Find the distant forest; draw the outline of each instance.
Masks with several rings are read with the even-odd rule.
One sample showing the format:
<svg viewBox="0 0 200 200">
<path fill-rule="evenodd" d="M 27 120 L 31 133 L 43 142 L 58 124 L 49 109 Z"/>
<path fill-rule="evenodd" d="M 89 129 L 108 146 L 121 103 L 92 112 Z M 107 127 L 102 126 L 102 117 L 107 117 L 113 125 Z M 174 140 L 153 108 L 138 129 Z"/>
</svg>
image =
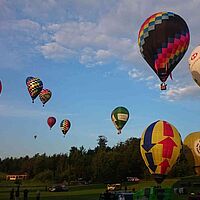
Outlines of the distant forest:
<svg viewBox="0 0 200 200">
<path fill-rule="evenodd" d="M 73 181 L 82 180 L 94 182 L 104 183 L 120 181 L 126 181 L 126 177 L 137 177 L 141 179 L 150 179 L 151 176 L 140 154 L 140 139 L 136 138 L 131 138 L 123 142 L 118 143 L 112 148 L 107 145 L 107 138 L 104 136 L 99 136 L 97 140 L 97 146 L 93 149 L 86 150 L 83 146 L 79 147 L 72 146 L 69 153 L 61 154 L 55 154 L 51 156 L 44 154 L 36 154 L 32 157 L 27 156 L 18 158 L 11 158 L 0 159 L 0 165 L 1 179 L 3 179 L 3 174 L 22 174 L 27 173 L 30 179 L 33 179 L 45 182 L 48 181 Z M 187 160 L 183 151 L 182 150 L 180 157 L 167 177 L 181 177 L 195 174 L 194 173 L 193 164 L 188 161 Z"/>
</svg>

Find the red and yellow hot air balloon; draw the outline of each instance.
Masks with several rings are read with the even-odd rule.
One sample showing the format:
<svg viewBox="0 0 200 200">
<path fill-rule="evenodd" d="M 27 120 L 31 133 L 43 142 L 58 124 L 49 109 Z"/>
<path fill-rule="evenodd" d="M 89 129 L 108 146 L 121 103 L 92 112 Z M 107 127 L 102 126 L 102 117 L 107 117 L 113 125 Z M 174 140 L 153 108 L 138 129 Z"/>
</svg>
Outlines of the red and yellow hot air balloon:
<svg viewBox="0 0 200 200">
<path fill-rule="evenodd" d="M 65 136 L 70 128 L 71 126 L 71 124 L 69 120 L 67 119 L 65 119 L 61 121 L 60 126 L 61 130 L 64 135 Z"/>
<path fill-rule="evenodd" d="M 186 157 L 190 156 L 192 153 L 192 159 L 194 163 L 194 168 L 197 175 L 200 176 L 200 132 L 193 132 L 186 136 L 185 141 L 184 139 L 184 144 L 191 152 L 191 153 L 186 151 L 187 153 L 186 152 Z M 189 159 L 190 161 L 190 158 Z"/>
<path fill-rule="evenodd" d="M 164 179 L 175 163 L 180 154 L 180 151 L 182 147 L 181 137 L 177 129 L 172 125 L 165 121 L 160 120 L 153 123 L 146 128 L 143 133 L 141 138 L 140 145 L 140 149 L 142 156 L 143 159 L 150 172 L 154 177 L 157 183 L 161 183 Z"/>
<path fill-rule="evenodd" d="M 188 27 L 185 21 L 178 15 L 174 13 L 170 12 L 158 12 L 149 17 L 142 25 L 139 31 L 138 38 L 138 43 L 142 56 L 157 75 L 162 82 L 161 86 L 161 90 L 165 90 L 166 86 L 165 82 L 176 66 L 180 61 L 183 57 L 189 46 L 190 36 Z"/>
<path fill-rule="evenodd" d="M 56 122 L 56 118 L 54 117 L 49 117 L 47 120 L 47 124 L 49 125 L 50 129 L 54 126 Z"/>
<path fill-rule="evenodd" d="M 48 102 L 46 101 L 49 101 L 50 97 L 51 99 L 52 94 L 50 90 L 48 89 L 42 89 L 39 95 L 39 97 L 42 103 L 43 103 L 43 106 L 44 108 L 44 104 Z"/>
</svg>

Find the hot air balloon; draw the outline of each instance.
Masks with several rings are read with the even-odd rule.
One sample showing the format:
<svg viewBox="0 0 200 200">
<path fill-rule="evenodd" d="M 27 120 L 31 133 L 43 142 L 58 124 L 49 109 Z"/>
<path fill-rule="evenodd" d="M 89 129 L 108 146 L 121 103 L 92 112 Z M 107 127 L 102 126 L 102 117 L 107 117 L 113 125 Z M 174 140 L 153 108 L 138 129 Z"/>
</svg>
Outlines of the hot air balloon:
<svg viewBox="0 0 200 200">
<path fill-rule="evenodd" d="M 39 95 L 39 97 L 42 103 L 43 103 L 43 107 L 45 103 L 50 99 L 52 94 L 50 90 L 48 89 L 42 89 Z"/>
<path fill-rule="evenodd" d="M 48 126 L 49 124 L 50 129 L 53 127 L 56 122 L 56 118 L 54 117 L 49 117 L 47 120 Z"/>
<path fill-rule="evenodd" d="M 138 38 L 138 43 L 141 53 L 143 57 L 157 75 L 162 82 L 161 86 L 161 90 L 166 90 L 166 84 L 165 82 L 173 70 L 183 57 L 189 45 L 190 37 L 189 30 L 187 25 L 185 21 L 178 15 L 174 13 L 170 12 L 158 12 L 149 17 L 142 25 L 139 31 Z"/>
<path fill-rule="evenodd" d="M 37 137 L 37 135 L 34 135 L 34 139 L 38 138 Z"/>
<path fill-rule="evenodd" d="M 115 126 L 118 131 L 118 134 L 120 134 L 122 129 L 125 125 L 127 122 L 129 118 L 129 111 L 124 107 L 121 106 L 116 108 L 112 111 L 111 115 L 111 119 Z"/>
<path fill-rule="evenodd" d="M 26 84 L 28 87 L 28 82 L 35 77 L 27 77 L 26 80 Z"/>
<path fill-rule="evenodd" d="M 2 83 L 0 79 L 0 95 L 2 91 Z"/>
<path fill-rule="evenodd" d="M 65 119 L 61 121 L 60 126 L 61 130 L 64 135 L 64 137 L 70 128 L 71 124 L 69 120 L 67 119 Z"/>
<path fill-rule="evenodd" d="M 200 132 L 194 132 L 192 133 L 191 133 L 187 136 L 186 137 L 184 141 L 184 145 L 191 151 L 193 157 L 194 163 L 194 168 L 197 175 L 200 176 Z M 188 153 L 190 152 L 186 153 L 186 157 L 190 154 Z"/>
<path fill-rule="evenodd" d="M 197 46 L 192 52 L 190 56 L 188 61 L 189 63 L 189 68 L 192 75 L 193 79 L 197 84 L 199 87 L 200 85 L 200 46 Z"/>
<path fill-rule="evenodd" d="M 39 94 L 43 88 L 43 84 L 41 80 L 39 78 L 35 78 L 29 77 L 26 79 L 27 88 L 32 99 L 32 103 L 34 103 L 34 100 Z"/>
<path fill-rule="evenodd" d="M 162 183 L 162 182 L 168 173 L 176 162 L 177 158 L 179 157 L 182 146 L 181 137 L 179 133 L 176 128 L 172 125 L 165 121 L 160 120 L 153 123 L 146 128 L 143 133 L 141 138 L 140 145 L 140 149 L 142 156 L 143 159 L 150 172 L 154 177 L 157 183 Z"/>
</svg>

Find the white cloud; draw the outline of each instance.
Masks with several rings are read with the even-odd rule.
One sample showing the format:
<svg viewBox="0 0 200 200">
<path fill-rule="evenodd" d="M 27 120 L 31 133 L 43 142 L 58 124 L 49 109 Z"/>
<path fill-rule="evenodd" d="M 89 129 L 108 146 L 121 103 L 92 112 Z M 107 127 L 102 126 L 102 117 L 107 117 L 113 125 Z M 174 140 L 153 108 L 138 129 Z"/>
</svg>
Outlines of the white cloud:
<svg viewBox="0 0 200 200">
<path fill-rule="evenodd" d="M 128 75 L 132 78 L 140 81 L 151 82 L 153 82 L 151 81 L 155 78 L 154 77 L 153 75 L 146 76 L 147 74 L 143 71 L 144 72 L 137 70 L 139 69 L 134 68 L 132 69 L 128 72 Z M 148 82 L 147 84 L 149 84 Z"/>
<path fill-rule="evenodd" d="M 161 98 L 165 99 L 169 101 L 173 101 L 180 100 L 184 99 L 197 97 L 200 98 L 200 95 L 199 90 L 200 90 L 198 86 L 194 85 L 182 86 L 176 85 L 174 86 L 173 86 L 166 91 L 165 91 L 161 94 Z"/>
<path fill-rule="evenodd" d="M 39 47 L 40 51 L 42 52 L 45 57 L 45 58 L 56 59 L 64 59 L 69 58 L 75 55 L 75 51 L 74 53 L 72 50 L 64 48 L 65 47 L 61 46 L 56 43 L 49 43 L 43 46 Z"/>
<path fill-rule="evenodd" d="M 128 72 L 128 74 L 131 78 L 136 79 L 134 78 L 139 78 L 143 77 L 143 73 L 138 71 L 137 69 L 132 69 L 132 70 Z"/>
<path fill-rule="evenodd" d="M 96 57 L 99 59 L 106 59 L 112 56 L 112 53 L 107 50 L 106 50 L 101 49 L 96 52 Z"/>
<path fill-rule="evenodd" d="M 7 31 L 11 32 L 11 31 L 15 33 L 15 34 L 19 34 L 19 32 L 24 34 L 27 33 L 28 33 L 30 37 L 33 34 L 38 33 L 38 30 L 39 32 L 41 27 L 40 24 L 31 20 L 27 19 L 24 19 L 20 20 L 12 20 L 0 21 L 0 27 L 1 31 Z"/>
<path fill-rule="evenodd" d="M 105 50 L 101 50 L 95 51 L 93 49 L 89 48 L 85 48 L 81 53 L 80 60 L 79 58 L 80 63 L 88 67 L 93 67 L 95 66 L 104 64 L 103 59 L 104 61 L 111 56 L 110 52 Z"/>
</svg>

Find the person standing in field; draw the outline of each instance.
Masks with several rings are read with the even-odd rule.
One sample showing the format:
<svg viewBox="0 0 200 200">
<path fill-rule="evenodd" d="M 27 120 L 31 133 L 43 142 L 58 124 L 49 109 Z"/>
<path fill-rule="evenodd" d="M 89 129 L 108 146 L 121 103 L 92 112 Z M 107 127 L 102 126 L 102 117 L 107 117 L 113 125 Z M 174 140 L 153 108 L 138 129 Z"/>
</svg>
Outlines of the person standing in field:
<svg viewBox="0 0 200 200">
<path fill-rule="evenodd" d="M 19 200 L 20 193 L 19 188 L 19 186 L 18 186 L 16 191 L 15 192 L 15 200 Z"/>
<path fill-rule="evenodd" d="M 10 192 L 10 200 L 14 200 L 14 188 L 12 188 L 12 190 Z"/>
<path fill-rule="evenodd" d="M 24 189 L 24 200 L 28 200 L 28 191 L 29 193 L 28 189 Z"/>
<path fill-rule="evenodd" d="M 40 200 L 40 192 L 41 191 L 37 190 L 36 195 L 36 200 Z"/>
</svg>

